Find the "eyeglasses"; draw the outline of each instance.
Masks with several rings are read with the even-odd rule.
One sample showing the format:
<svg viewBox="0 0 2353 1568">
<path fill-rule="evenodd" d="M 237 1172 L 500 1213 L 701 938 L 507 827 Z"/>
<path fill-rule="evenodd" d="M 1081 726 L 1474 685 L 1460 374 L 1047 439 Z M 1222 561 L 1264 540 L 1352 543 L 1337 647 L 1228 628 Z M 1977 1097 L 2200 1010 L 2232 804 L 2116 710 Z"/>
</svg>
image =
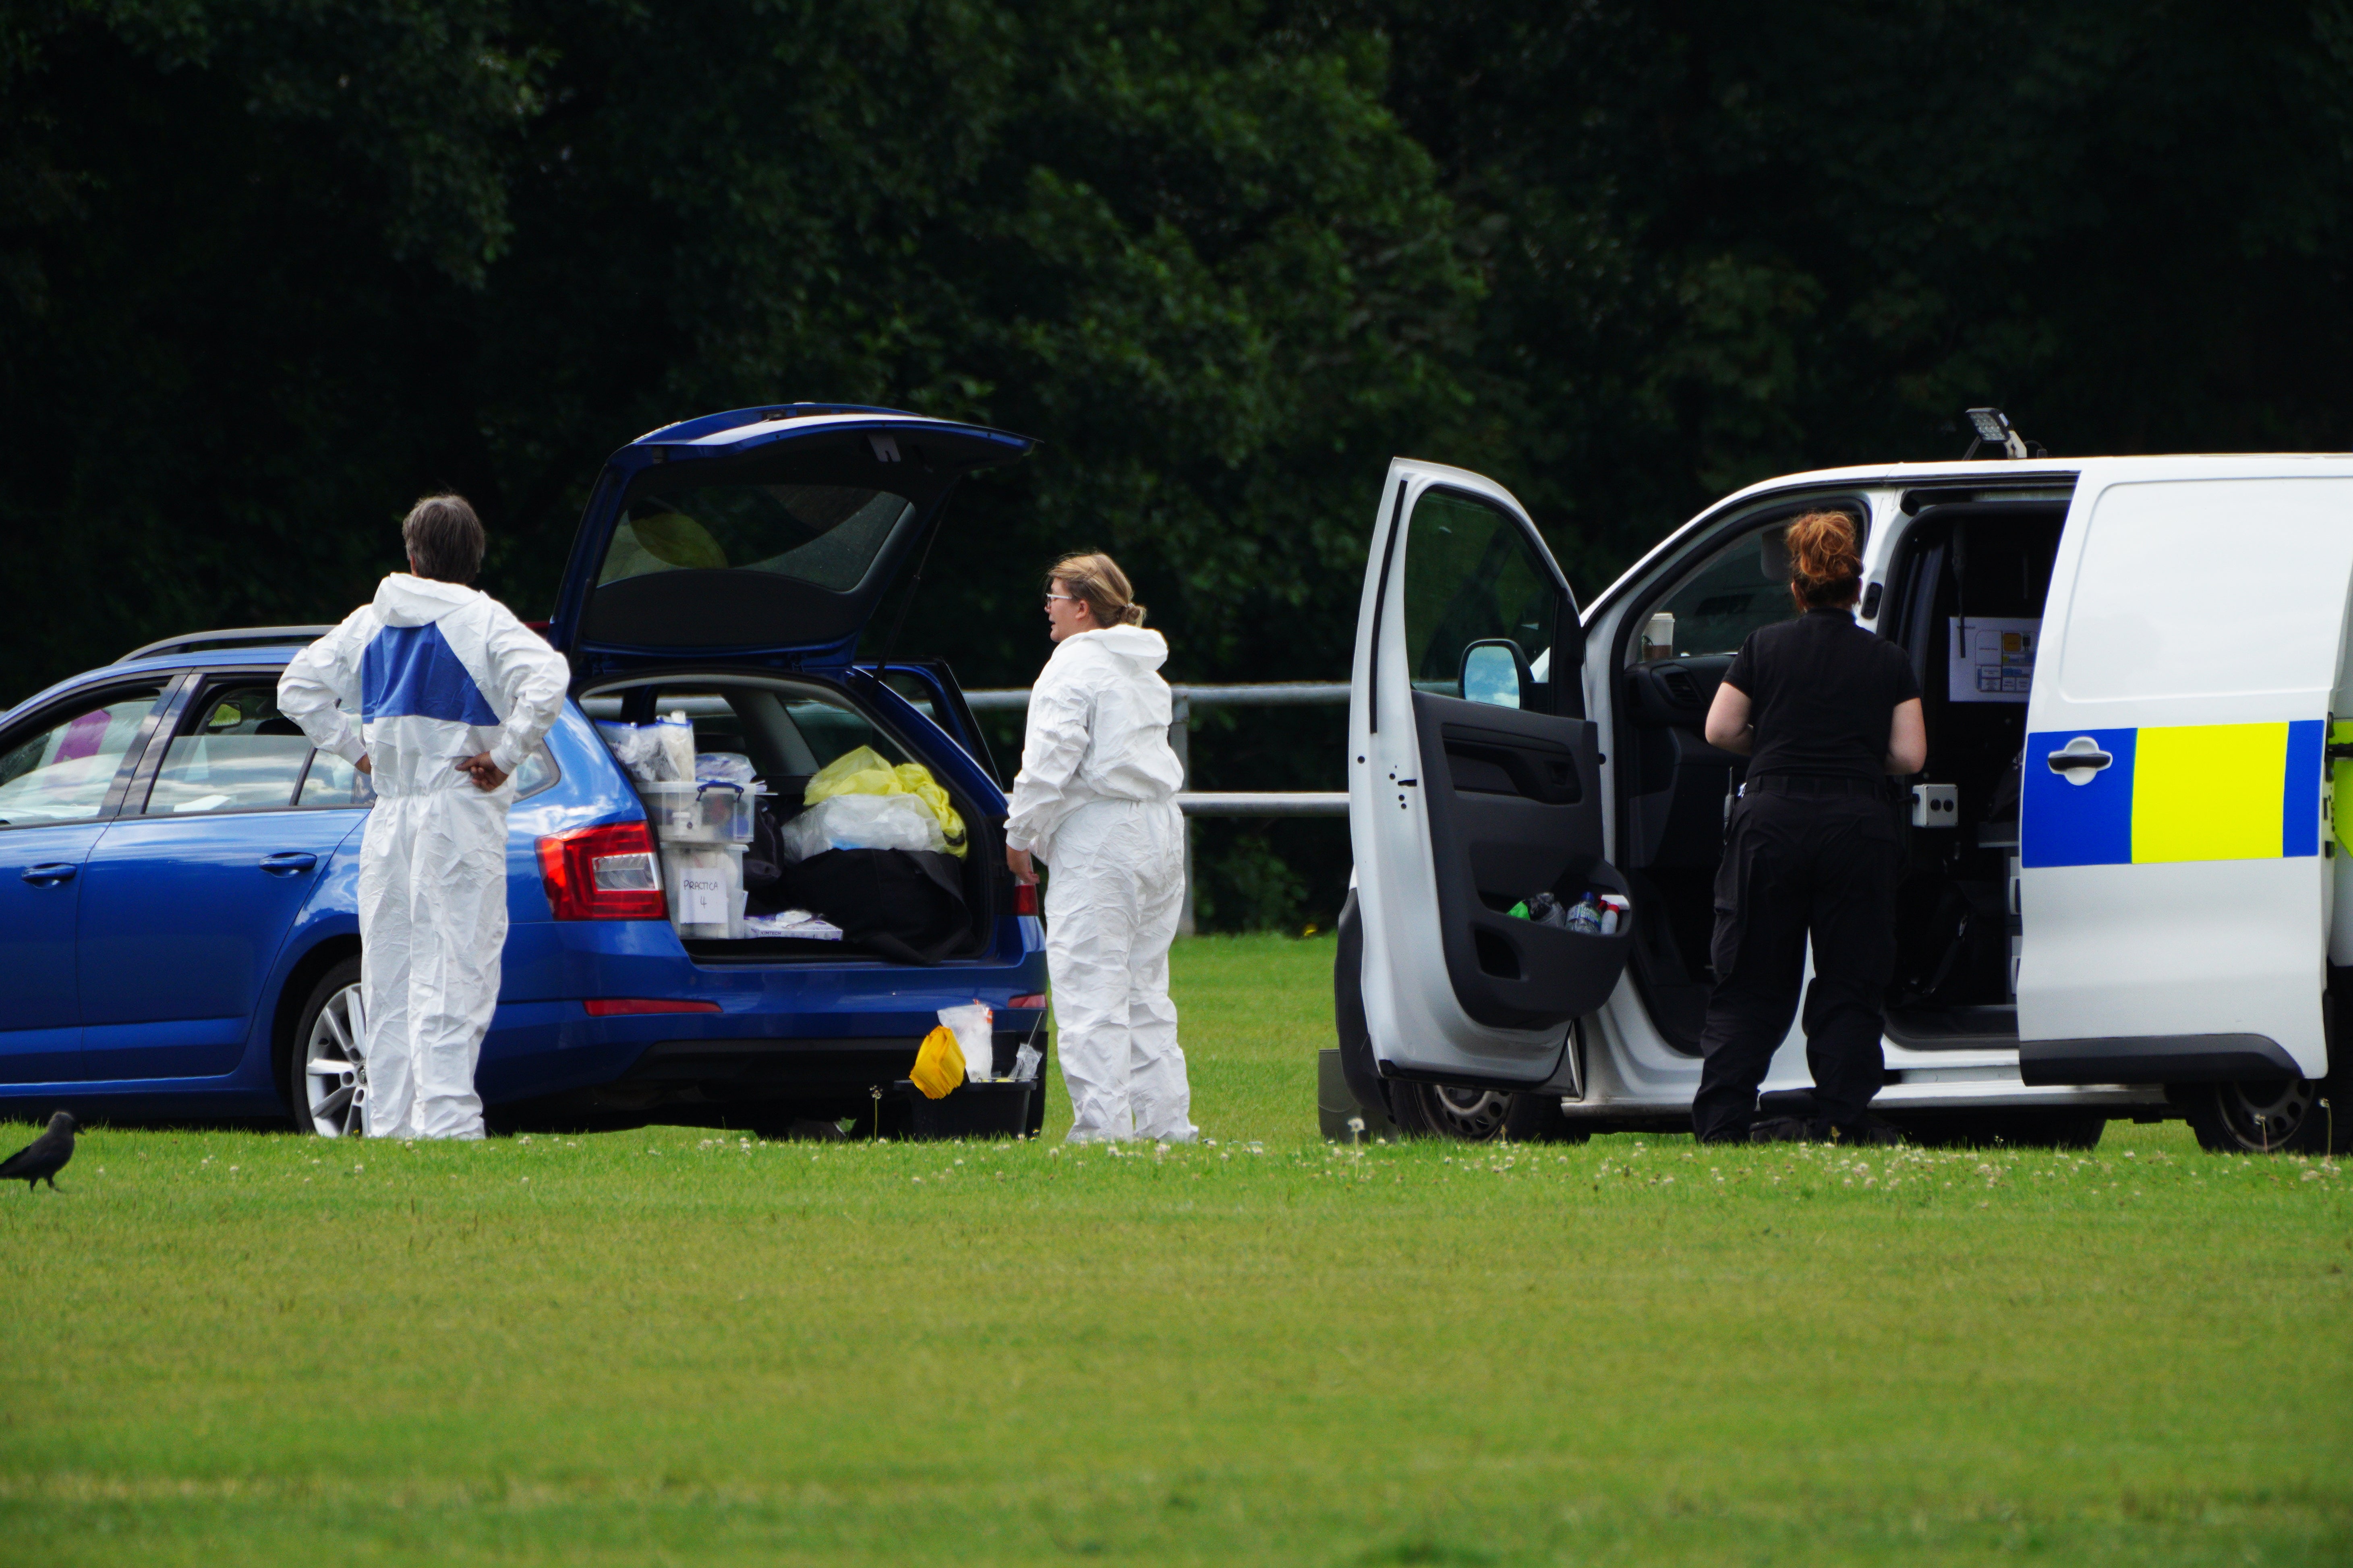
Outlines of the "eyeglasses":
<svg viewBox="0 0 2353 1568">
<path fill-rule="evenodd" d="M 1082 602 L 1078 596 L 1061 595 L 1047 594 L 1043 596 L 1047 605 L 1050 605 L 1052 602 L 1058 601 L 1076 603 Z"/>
</svg>

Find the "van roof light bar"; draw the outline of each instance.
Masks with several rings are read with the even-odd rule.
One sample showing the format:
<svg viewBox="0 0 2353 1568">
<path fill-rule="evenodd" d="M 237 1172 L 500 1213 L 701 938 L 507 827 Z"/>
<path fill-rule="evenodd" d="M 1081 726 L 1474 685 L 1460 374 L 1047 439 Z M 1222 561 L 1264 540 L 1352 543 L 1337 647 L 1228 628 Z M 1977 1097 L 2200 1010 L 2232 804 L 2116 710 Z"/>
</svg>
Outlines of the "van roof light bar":
<svg viewBox="0 0 2353 1568">
<path fill-rule="evenodd" d="M 1966 415 L 1974 427 L 1975 437 L 1964 457 L 1964 461 L 1973 458 L 1980 447 L 1989 443 L 2001 447 L 2010 459 L 2026 459 L 2030 455 L 2027 444 L 2014 429 L 2003 411 L 1995 407 L 1974 407 L 1967 410 Z"/>
</svg>

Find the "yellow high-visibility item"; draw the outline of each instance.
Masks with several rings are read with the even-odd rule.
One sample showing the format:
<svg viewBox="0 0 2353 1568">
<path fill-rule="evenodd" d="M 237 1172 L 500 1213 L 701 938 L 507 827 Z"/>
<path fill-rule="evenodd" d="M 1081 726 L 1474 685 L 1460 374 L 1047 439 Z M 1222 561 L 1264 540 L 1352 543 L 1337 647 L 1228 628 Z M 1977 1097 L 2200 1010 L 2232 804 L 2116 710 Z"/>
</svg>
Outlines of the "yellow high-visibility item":
<svg viewBox="0 0 2353 1568">
<path fill-rule="evenodd" d="M 952 1030 L 943 1024 L 929 1033 L 923 1041 L 909 1079 L 923 1095 L 934 1100 L 942 1098 L 964 1082 L 965 1075 L 965 1058 Z"/>
<path fill-rule="evenodd" d="M 861 745 L 841 755 L 812 777 L 805 791 L 804 805 L 813 806 L 831 796 L 852 794 L 886 795 L 905 794 L 919 799 L 940 823 L 948 853 L 960 858 L 968 853 L 966 828 L 944 788 L 938 784 L 926 767 L 913 763 L 894 766 L 871 747 Z"/>
</svg>

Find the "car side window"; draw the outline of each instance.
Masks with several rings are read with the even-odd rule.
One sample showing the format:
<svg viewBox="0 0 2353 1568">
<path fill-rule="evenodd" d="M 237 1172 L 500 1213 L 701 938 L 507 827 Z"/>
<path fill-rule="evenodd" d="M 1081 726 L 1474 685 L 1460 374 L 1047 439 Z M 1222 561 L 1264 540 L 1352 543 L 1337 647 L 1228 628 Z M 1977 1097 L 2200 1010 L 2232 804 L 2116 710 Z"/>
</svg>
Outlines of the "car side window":
<svg viewBox="0 0 2353 1568">
<path fill-rule="evenodd" d="M 312 752 L 296 804 L 303 807 L 351 807 L 371 805 L 376 796 L 369 777 L 339 755 L 324 752 Z"/>
<path fill-rule="evenodd" d="M 1474 643 L 1505 641 L 1514 645 L 1535 679 L 1541 680 L 1567 601 L 1550 572 L 1545 568 L 1516 521 L 1491 504 L 1443 491 L 1429 491 L 1414 502 L 1406 553 L 1403 605 L 1409 677 L 1415 689 L 1462 698 L 1463 655 Z"/>
<path fill-rule="evenodd" d="M 127 752 L 162 693 L 161 684 L 112 692 L 104 698 L 76 709 L 0 751 L 0 827 L 90 819 L 98 816 Z"/>
<path fill-rule="evenodd" d="M 547 749 L 543 745 L 522 760 L 514 773 L 515 798 L 519 800 L 530 797 L 551 787 L 560 780 L 560 773 Z"/>
<path fill-rule="evenodd" d="M 273 682 L 211 687 L 201 695 L 170 746 L 147 800 L 146 815 L 190 815 L 290 806 L 312 748 L 296 723 L 279 712 Z"/>
</svg>

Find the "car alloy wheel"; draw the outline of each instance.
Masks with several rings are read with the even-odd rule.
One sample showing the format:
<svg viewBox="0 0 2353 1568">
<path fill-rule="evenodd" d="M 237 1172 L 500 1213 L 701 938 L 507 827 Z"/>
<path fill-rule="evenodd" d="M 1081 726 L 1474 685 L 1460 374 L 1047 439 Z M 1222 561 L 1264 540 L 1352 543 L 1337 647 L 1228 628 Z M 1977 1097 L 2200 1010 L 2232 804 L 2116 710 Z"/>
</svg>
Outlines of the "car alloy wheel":
<svg viewBox="0 0 2353 1568">
<path fill-rule="evenodd" d="M 355 982 L 334 992 L 318 1010 L 304 1045 L 301 1082 L 313 1131 L 323 1137 L 362 1136 L 365 1133 L 366 1068 L 357 1042 L 364 1031 L 361 987 Z"/>
</svg>

